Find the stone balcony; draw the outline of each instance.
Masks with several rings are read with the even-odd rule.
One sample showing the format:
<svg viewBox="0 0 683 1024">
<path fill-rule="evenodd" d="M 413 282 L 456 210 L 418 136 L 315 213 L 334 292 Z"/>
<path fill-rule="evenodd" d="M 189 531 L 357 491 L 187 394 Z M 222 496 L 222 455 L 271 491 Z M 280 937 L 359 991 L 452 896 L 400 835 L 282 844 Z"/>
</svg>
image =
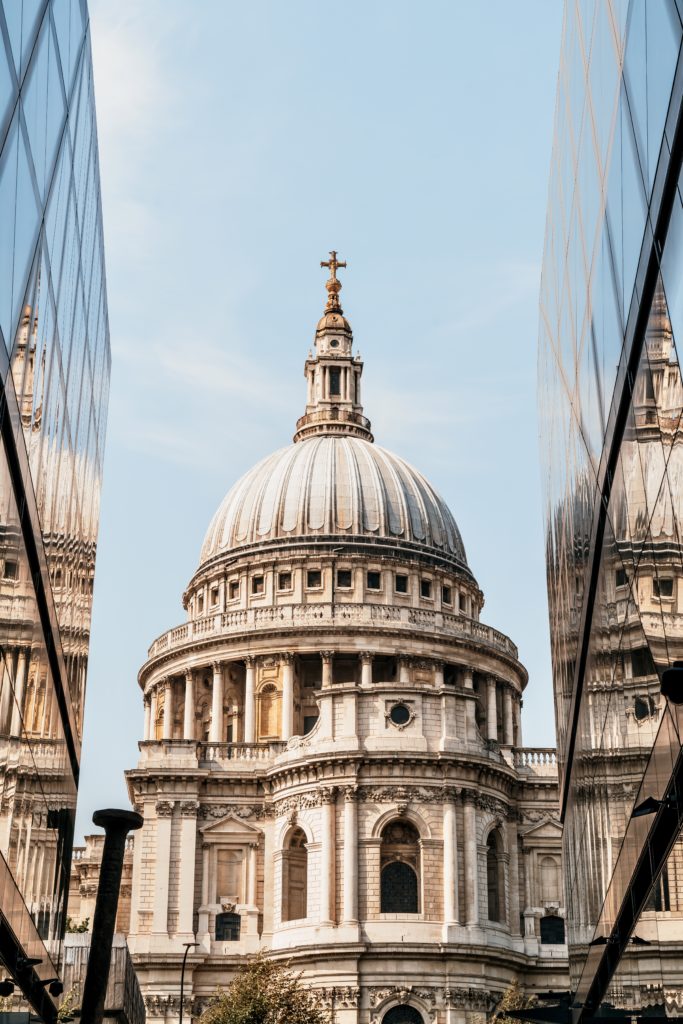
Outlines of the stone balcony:
<svg viewBox="0 0 683 1024">
<path fill-rule="evenodd" d="M 512 764 L 520 775 L 527 776 L 557 777 L 557 758 L 555 748 L 530 747 L 532 748 L 515 748 L 512 753 Z"/>
<path fill-rule="evenodd" d="M 306 603 L 246 609 L 224 612 L 189 621 L 166 632 L 156 639 L 147 652 L 149 659 L 186 647 L 195 641 L 213 637 L 237 637 L 254 633 L 265 635 L 269 630 L 359 626 L 383 626 L 412 633 L 418 632 L 435 633 L 457 638 L 472 639 L 516 660 L 518 656 L 517 647 L 506 635 L 485 624 L 465 616 L 439 611 L 399 606 L 358 604 Z"/>
</svg>

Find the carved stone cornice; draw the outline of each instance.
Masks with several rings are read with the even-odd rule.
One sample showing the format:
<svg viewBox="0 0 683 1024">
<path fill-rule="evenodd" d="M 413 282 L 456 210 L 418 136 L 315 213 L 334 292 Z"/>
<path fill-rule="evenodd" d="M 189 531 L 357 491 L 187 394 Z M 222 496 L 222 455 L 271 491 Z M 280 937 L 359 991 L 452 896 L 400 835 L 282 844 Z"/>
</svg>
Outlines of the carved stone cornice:
<svg viewBox="0 0 683 1024">
<path fill-rule="evenodd" d="M 202 819 L 220 819 L 230 815 L 247 820 L 251 818 L 262 819 L 270 815 L 270 809 L 261 804 L 247 804 L 224 803 L 220 804 L 204 804 L 199 807 L 198 816 Z"/>
</svg>

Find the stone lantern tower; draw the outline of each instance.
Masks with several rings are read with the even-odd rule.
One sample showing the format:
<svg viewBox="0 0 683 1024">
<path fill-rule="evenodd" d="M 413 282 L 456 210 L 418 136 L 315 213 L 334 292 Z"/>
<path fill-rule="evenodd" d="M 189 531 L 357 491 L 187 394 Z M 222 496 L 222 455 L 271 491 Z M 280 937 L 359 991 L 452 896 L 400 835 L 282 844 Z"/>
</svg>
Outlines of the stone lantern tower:
<svg viewBox="0 0 683 1024">
<path fill-rule="evenodd" d="M 185 1015 L 198 1012 L 218 984 L 225 985 L 244 957 L 263 948 L 292 962 L 329 1003 L 339 1024 L 457 1024 L 481 1020 L 515 978 L 536 992 L 567 987 L 555 752 L 521 748 L 521 703 L 527 677 L 512 640 L 480 620 L 483 600 L 452 513 L 423 475 L 399 457 L 376 445 L 361 403 L 362 365 L 341 306 L 337 253 L 330 253 L 327 303 L 305 369 L 308 399 L 291 444 L 262 460 L 229 491 L 208 528 L 197 569 L 182 597 L 188 619 L 155 640 L 139 676 L 146 715 L 140 762 L 127 776 L 132 801 L 145 815 L 145 827 L 135 840 L 129 940 L 151 1019 L 177 1020 L 183 944 L 197 942 L 188 959 Z"/>
</svg>

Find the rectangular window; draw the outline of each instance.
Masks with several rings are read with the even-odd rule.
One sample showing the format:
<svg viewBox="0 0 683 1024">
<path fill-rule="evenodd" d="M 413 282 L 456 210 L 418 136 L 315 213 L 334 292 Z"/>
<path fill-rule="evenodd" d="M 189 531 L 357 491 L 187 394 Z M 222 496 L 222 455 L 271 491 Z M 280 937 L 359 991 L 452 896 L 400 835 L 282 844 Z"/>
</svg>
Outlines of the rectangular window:
<svg viewBox="0 0 683 1024">
<path fill-rule="evenodd" d="M 239 597 L 239 580 L 231 580 L 229 583 L 229 599 L 233 600 Z"/>
<path fill-rule="evenodd" d="M 256 595 L 264 593 L 264 577 L 261 575 L 252 577 L 252 594 Z"/>
<path fill-rule="evenodd" d="M 659 599 L 664 598 L 673 598 L 673 579 L 671 578 L 654 577 L 653 582 L 653 593 L 654 597 Z"/>
<path fill-rule="evenodd" d="M 649 648 L 645 647 L 631 651 L 632 673 L 634 678 L 639 678 L 655 674 L 655 668 Z"/>
<path fill-rule="evenodd" d="M 461 594 L 459 602 L 460 611 L 466 613 L 467 609 L 467 599 L 466 595 Z"/>
<path fill-rule="evenodd" d="M 338 396 L 341 394 L 340 383 L 340 370 L 337 368 L 331 368 L 329 371 L 330 395 Z"/>
<path fill-rule="evenodd" d="M 292 590 L 292 576 L 291 572 L 280 572 L 278 576 L 278 590 L 283 591 Z"/>
<path fill-rule="evenodd" d="M 367 576 L 367 588 L 370 590 L 381 590 L 381 573 L 377 571 L 368 571 Z"/>
<path fill-rule="evenodd" d="M 215 932 L 216 940 L 221 941 L 240 941 L 241 919 L 240 915 L 230 912 L 216 913 L 215 924 Z"/>
<path fill-rule="evenodd" d="M 322 585 L 322 575 L 321 570 L 307 570 L 307 587 L 310 589 L 319 589 Z"/>
<path fill-rule="evenodd" d="M 628 581 L 626 571 L 622 568 L 616 570 L 615 575 L 615 583 L 616 587 L 622 587 L 627 585 Z"/>
<path fill-rule="evenodd" d="M 408 576 L 403 574 L 396 574 L 395 579 L 395 593 L 408 594 Z"/>
<path fill-rule="evenodd" d="M 421 579 L 420 584 L 420 594 L 422 598 L 431 598 L 432 594 L 432 584 L 430 580 L 425 579 Z"/>
<path fill-rule="evenodd" d="M 211 603 L 212 607 L 218 606 L 219 600 L 219 594 L 217 586 L 216 588 L 212 588 L 211 593 Z"/>
<path fill-rule="evenodd" d="M 442 602 L 447 605 L 452 605 L 452 590 L 450 586 L 442 586 Z"/>
<path fill-rule="evenodd" d="M 15 580 L 18 576 L 18 563 L 15 561 L 5 561 L 3 577 L 6 579 Z"/>
<path fill-rule="evenodd" d="M 204 609 L 204 600 L 203 595 L 198 596 L 197 608 L 198 614 L 201 615 Z"/>
<path fill-rule="evenodd" d="M 352 574 L 351 570 L 341 569 L 337 573 L 337 586 L 340 588 L 352 588 Z"/>
</svg>

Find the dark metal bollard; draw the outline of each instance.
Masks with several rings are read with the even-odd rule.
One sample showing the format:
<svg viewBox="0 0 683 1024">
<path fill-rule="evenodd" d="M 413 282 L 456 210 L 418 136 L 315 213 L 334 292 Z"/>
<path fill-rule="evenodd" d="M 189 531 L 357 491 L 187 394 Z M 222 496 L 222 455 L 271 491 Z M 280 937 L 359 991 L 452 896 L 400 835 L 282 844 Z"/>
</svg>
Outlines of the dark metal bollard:
<svg viewBox="0 0 683 1024">
<path fill-rule="evenodd" d="M 109 975 L 112 948 L 126 840 L 129 831 L 139 829 L 143 823 L 143 816 L 137 812 L 115 809 L 106 809 L 94 813 L 93 820 L 95 825 L 105 830 L 105 838 L 93 924 L 90 950 L 84 986 L 80 1016 L 81 1024 L 101 1024 Z"/>
</svg>

